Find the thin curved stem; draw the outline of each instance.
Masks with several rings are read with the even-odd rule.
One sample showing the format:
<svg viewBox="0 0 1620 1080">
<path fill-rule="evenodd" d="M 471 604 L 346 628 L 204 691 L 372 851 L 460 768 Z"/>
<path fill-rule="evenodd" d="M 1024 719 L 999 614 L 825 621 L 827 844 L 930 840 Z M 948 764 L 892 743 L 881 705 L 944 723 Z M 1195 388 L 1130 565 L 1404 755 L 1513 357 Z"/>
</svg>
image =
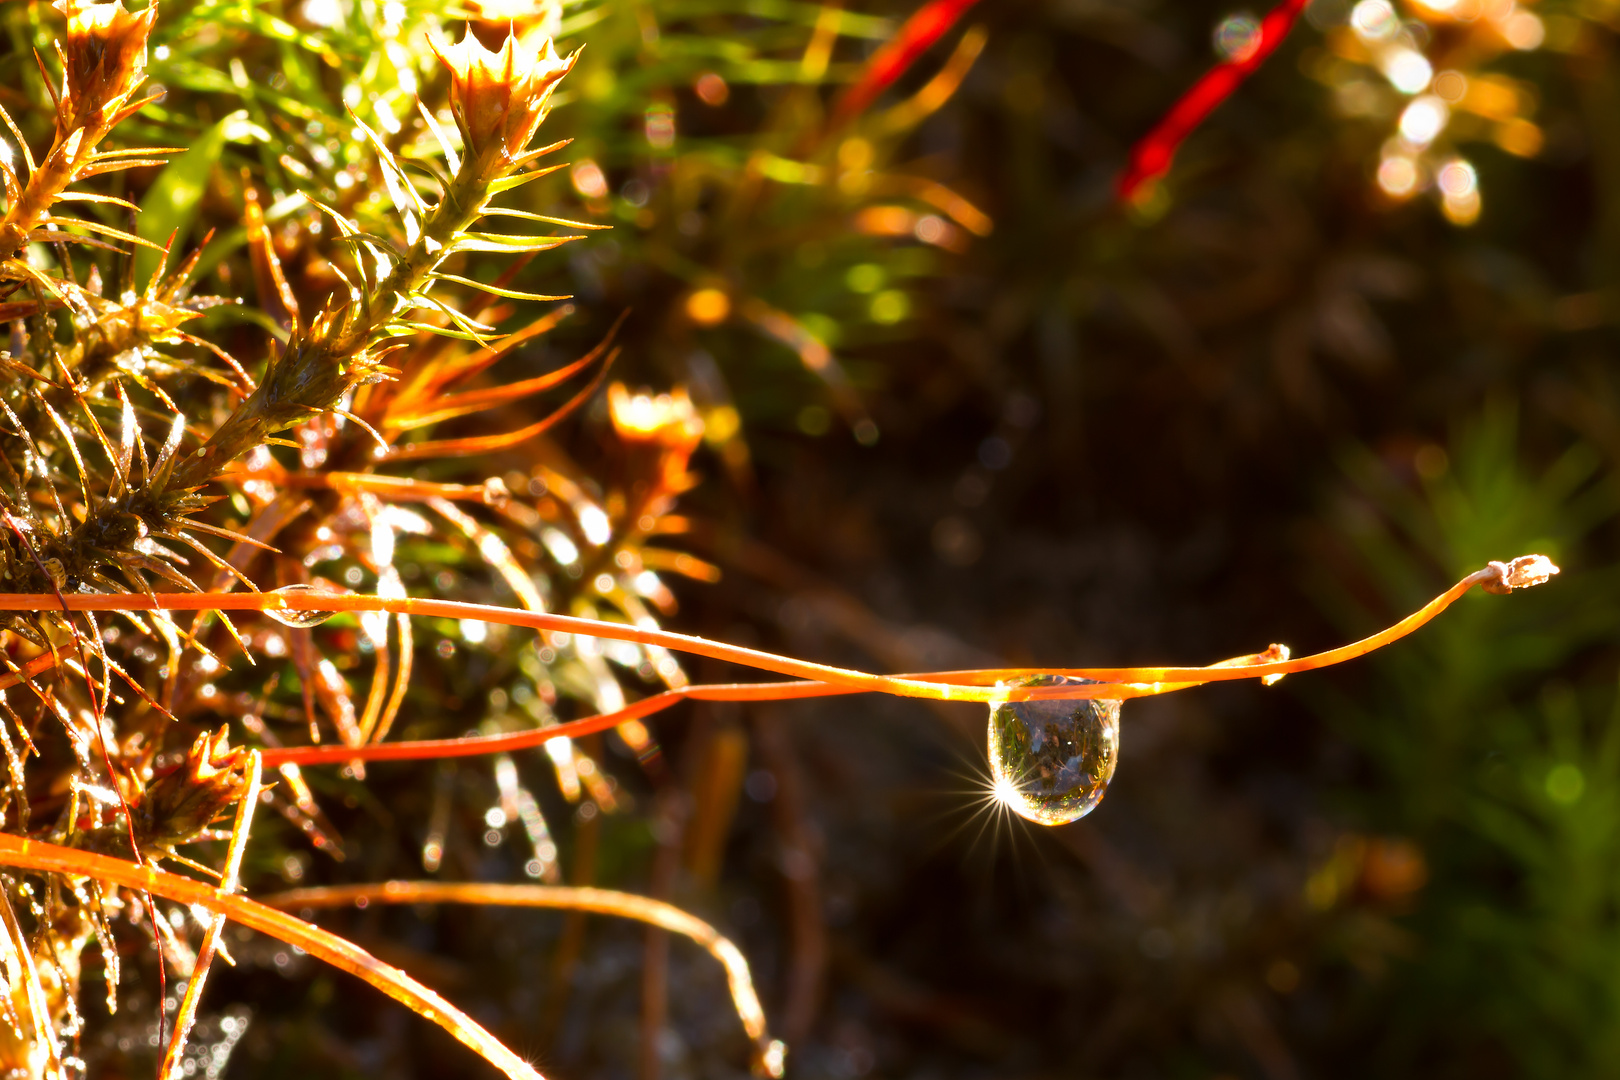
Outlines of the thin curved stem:
<svg viewBox="0 0 1620 1080">
<path fill-rule="evenodd" d="M 557 738 L 578 738 L 613 728 L 627 722 L 658 713 L 684 700 L 733 701 L 769 701 L 852 694 L 866 691 L 829 683 L 808 681 L 794 682 L 691 685 L 651 695 L 621 709 L 547 727 L 500 734 L 392 743 L 376 743 L 355 747 L 336 745 L 280 747 L 262 751 L 266 765 L 291 765 L 344 764 L 356 760 L 367 762 L 474 756 L 533 748 Z"/>
<path fill-rule="evenodd" d="M 1129 200 L 1146 184 L 1167 173 L 1177 149 L 1211 112 L 1223 102 L 1251 75 L 1256 71 L 1284 40 L 1307 5 L 1306 0 L 1282 0 L 1261 22 L 1252 49 L 1243 57 L 1218 63 L 1180 97 L 1147 135 L 1133 146 L 1126 168 L 1117 180 L 1117 195 L 1122 200 Z"/>
<path fill-rule="evenodd" d="M 60 654 L 53 652 L 45 652 L 20 665 L 16 665 L 12 670 L 0 675 L 0 690 L 21 684 L 33 676 L 57 667 L 61 660 Z"/>
<path fill-rule="evenodd" d="M 439 903 L 527 907 L 591 912 L 632 919 L 686 936 L 711 954 L 724 967 L 737 1014 L 754 1045 L 756 1057 L 769 1076 L 782 1076 L 782 1045 L 769 1036 L 764 1015 L 746 959 L 738 947 L 709 924 L 671 904 L 648 897 L 606 889 L 522 884 L 455 883 L 393 880 L 388 882 L 298 889 L 259 898 L 263 904 L 284 910 L 347 906 L 358 902 L 400 904 Z"/>
<path fill-rule="evenodd" d="M 202 907 L 287 943 L 360 978 L 440 1026 L 514 1080 L 545 1080 L 540 1074 L 469 1017 L 428 988 L 345 939 L 271 907 L 194 880 L 121 859 L 0 833 L 0 865 L 94 878 Z"/>
<path fill-rule="evenodd" d="M 195 1019 L 197 1007 L 226 922 L 225 915 L 216 913 L 211 917 L 198 950 L 196 962 L 175 1018 L 173 1034 L 158 1072 L 159 1080 L 171 1080 L 181 1073 L 181 1057 Z M 220 889 L 228 893 L 236 891 L 242 859 L 251 830 L 254 811 L 259 801 L 262 775 L 262 760 L 258 750 L 250 752 L 245 772 L 247 785 L 239 799 L 221 879 Z"/>
<path fill-rule="evenodd" d="M 880 692 L 898 696 L 983 703 L 1011 699 L 1129 698 L 1155 695 L 1215 681 L 1274 677 L 1328 666 L 1364 655 L 1420 628 L 1477 584 L 1500 593 L 1541 583 L 1559 570 L 1543 556 L 1529 555 L 1505 563 L 1495 562 L 1468 576 L 1416 612 L 1377 634 L 1326 652 L 1285 660 L 1269 660 L 1264 653 L 1201 667 L 1160 667 L 1048 669 L 1008 668 L 942 673 L 925 676 L 885 676 L 810 662 L 679 633 L 578 617 L 429 598 L 394 598 L 317 592 L 128 594 L 108 595 L 0 594 L 0 610 L 37 610 L 59 606 L 68 610 L 203 610 L 281 612 L 387 612 L 399 615 L 477 620 L 552 632 L 636 642 L 704 656 L 843 688 L 842 692 Z M 1010 688 L 992 685 L 999 680 L 1038 672 L 1092 678 L 1092 684 Z M 773 688 L 760 694 L 779 694 L 783 688 Z M 791 696 L 811 696 L 808 690 Z"/>
<path fill-rule="evenodd" d="M 908 18 L 892 38 L 884 43 L 867 62 L 860 75 L 835 106 L 828 130 L 835 133 L 864 111 L 888 87 L 905 73 L 927 49 L 944 36 L 978 0 L 930 0 Z"/>
</svg>

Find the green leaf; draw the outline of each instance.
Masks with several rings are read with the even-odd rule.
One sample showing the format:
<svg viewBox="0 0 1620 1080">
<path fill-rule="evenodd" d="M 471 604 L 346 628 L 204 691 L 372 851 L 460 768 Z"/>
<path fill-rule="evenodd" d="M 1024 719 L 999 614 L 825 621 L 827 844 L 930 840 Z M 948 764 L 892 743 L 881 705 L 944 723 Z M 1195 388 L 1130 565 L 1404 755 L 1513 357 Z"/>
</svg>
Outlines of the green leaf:
<svg viewBox="0 0 1620 1080">
<path fill-rule="evenodd" d="M 542 252 L 582 238 L 578 236 L 535 237 L 499 234 L 468 232 L 456 238 L 446 249 L 450 252 L 476 251 L 489 252 Z"/>
<path fill-rule="evenodd" d="M 567 300 L 571 296 L 553 295 L 544 295 L 504 288 L 476 281 L 465 277 L 441 272 L 433 275 L 435 279 L 457 283 L 493 295 L 515 299 L 544 302 Z"/>
<path fill-rule="evenodd" d="M 246 114 L 234 112 L 206 130 L 193 142 L 190 149 L 167 164 L 141 202 L 141 212 L 137 220 L 138 234 L 162 247 L 174 233 L 173 254 L 184 250 L 193 223 L 198 215 L 198 205 L 210 175 L 218 162 L 225 144 L 227 127 L 235 125 Z M 161 253 L 140 248 L 136 253 L 135 280 L 143 286 L 159 267 Z"/>
<path fill-rule="evenodd" d="M 609 224 L 584 222 L 515 209 L 496 207 L 486 207 L 483 211 L 484 216 L 505 216 L 535 221 L 565 227 L 577 228 L 587 230 L 602 230 L 614 228 Z"/>
<path fill-rule="evenodd" d="M 541 169 L 520 173 L 494 181 L 488 187 L 489 196 L 492 196 L 509 191 L 556 171 L 558 167 Z"/>
</svg>

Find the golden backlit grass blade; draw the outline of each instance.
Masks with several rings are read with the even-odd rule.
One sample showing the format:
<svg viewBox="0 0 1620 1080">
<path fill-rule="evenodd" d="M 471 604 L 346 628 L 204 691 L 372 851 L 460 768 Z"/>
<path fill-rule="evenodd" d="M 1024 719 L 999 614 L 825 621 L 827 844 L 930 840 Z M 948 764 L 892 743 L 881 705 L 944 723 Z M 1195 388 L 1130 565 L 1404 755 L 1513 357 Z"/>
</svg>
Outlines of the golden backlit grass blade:
<svg viewBox="0 0 1620 1080">
<path fill-rule="evenodd" d="M 483 1028 L 430 989 L 343 938 L 266 905 L 195 880 L 112 857 L 0 833 L 0 864 L 22 869 L 91 877 L 187 904 L 197 905 L 298 948 L 367 982 L 426 1019 L 437 1024 L 514 1080 L 544 1080 L 539 1073 Z"/>
<path fill-rule="evenodd" d="M 63 418 L 41 395 L 33 395 L 37 404 L 62 436 L 62 443 L 68 450 L 75 465 L 80 484 L 80 488 L 86 500 L 90 499 L 89 492 L 90 488 L 89 477 L 76 439 Z"/>
<path fill-rule="evenodd" d="M 256 480 L 266 480 L 280 487 L 319 488 L 354 495 L 365 493 L 374 494 L 395 502 L 422 502 L 434 499 L 489 502 L 499 494 L 488 485 L 445 483 L 371 473 L 337 472 L 289 472 L 277 466 L 256 470 L 234 470 L 225 477 L 236 482 Z"/>
<path fill-rule="evenodd" d="M 4 107 L 0 105 L 0 119 L 14 136 L 22 154 L 24 163 L 29 173 L 34 172 L 37 168 L 32 152 L 27 141 L 22 134 L 11 115 Z"/>
<path fill-rule="evenodd" d="M 186 520 L 185 528 L 230 540 L 234 543 L 244 544 L 267 552 L 279 554 L 279 549 L 258 539 L 227 528 L 193 520 Z"/>
<path fill-rule="evenodd" d="M 352 690 L 347 680 L 338 670 L 335 664 L 327 657 L 320 657 L 313 662 L 313 688 L 316 699 L 332 722 L 344 745 L 357 746 L 363 741 Z"/>
<path fill-rule="evenodd" d="M 89 160 L 96 161 L 103 161 L 145 155 L 155 155 L 185 152 L 189 148 L 179 147 L 137 147 L 103 151 L 99 151 Z"/>
<path fill-rule="evenodd" d="M 112 160 L 100 160 L 78 171 L 78 178 L 82 179 L 113 172 L 136 168 L 146 168 L 166 166 L 169 162 L 165 159 L 159 158 L 127 158 Z"/>
<path fill-rule="evenodd" d="M 268 230 L 256 188 L 244 170 L 243 180 L 244 212 L 244 224 L 247 234 L 249 255 L 260 305 L 269 311 L 273 302 L 279 303 L 287 324 L 295 331 L 301 326 L 300 308 L 296 297 L 283 271 Z"/>
<path fill-rule="evenodd" d="M 452 174 L 460 171 L 460 159 L 454 144 L 439 125 L 431 110 L 418 98 L 417 107 L 442 152 L 449 170 Z"/>
<path fill-rule="evenodd" d="M 33 1045 L 45 1048 L 47 1053 L 47 1076 L 61 1076 L 60 1047 L 53 1024 L 31 944 L 17 918 L 6 889 L 0 887 L 0 920 L 3 924 L 9 947 L 5 961 L 6 973 L 13 989 L 19 979 L 23 984 Z"/>
<path fill-rule="evenodd" d="M 57 217 L 52 219 L 52 223 L 60 227 L 81 229 L 117 240 L 142 246 L 153 250 L 164 251 L 163 247 L 146 239 L 116 228 L 81 219 Z M 69 237 L 59 237 L 59 239 L 66 239 Z M 37 232 L 30 236 L 38 236 Z"/>
<path fill-rule="evenodd" d="M 706 922 L 669 903 L 635 894 L 597 888 L 515 884 L 459 883 L 396 880 L 380 883 L 300 889 L 263 897 L 260 902 L 282 909 L 349 906 L 358 901 L 398 904 L 441 903 L 525 907 L 592 912 L 636 920 L 687 937 L 710 953 L 725 969 L 735 1009 L 754 1046 L 756 1061 L 772 1077 L 782 1076 L 783 1044 L 771 1039 L 747 961 L 737 946 Z"/>
<path fill-rule="evenodd" d="M 529 236 L 517 234 L 482 233 L 469 231 L 461 234 L 452 244 L 446 245 L 449 252 L 475 252 L 498 253 L 539 252 L 551 250 L 582 238 L 577 236 Z"/>
<path fill-rule="evenodd" d="M 388 425 L 399 430 L 408 430 L 504 405 L 552 388 L 564 382 L 601 358 L 607 346 L 606 340 L 581 358 L 555 371 L 529 379 L 490 388 L 435 397 L 423 403 L 430 406 L 426 411 L 389 416 Z"/>
<path fill-rule="evenodd" d="M 463 276 L 436 270 L 432 276 L 434 280 L 440 280 L 462 285 L 492 296 L 536 302 L 554 302 L 572 299 L 570 295 L 541 294 L 508 288 L 490 283 L 480 282 Z"/>
<path fill-rule="evenodd" d="M 595 231 L 611 229 L 611 225 L 576 220 L 540 214 L 518 209 L 495 207 L 486 207 L 483 212 L 485 216 L 503 216 L 534 221 L 564 227 Z"/>
<path fill-rule="evenodd" d="M 399 637 L 399 656 L 392 690 L 374 729 L 364 732 L 367 742 L 379 742 L 386 738 L 404 703 L 411 680 L 414 661 L 414 645 L 412 624 L 409 615 L 399 614 L 395 616 Z M 392 577 L 388 580 L 389 594 L 404 596 L 404 588 L 397 575 L 390 567 Z"/>
<path fill-rule="evenodd" d="M 932 206 L 964 228 L 980 237 L 990 236 L 994 227 L 993 219 L 964 197 L 943 184 L 921 177 L 892 174 L 880 174 L 873 178 L 871 191 L 874 195 L 891 194 L 915 198 Z"/>
<path fill-rule="evenodd" d="M 527 610 L 544 611 L 545 603 L 528 572 L 519 562 L 501 538 L 447 500 L 430 499 L 427 504 L 473 543 L 484 562 L 498 572 Z"/>
<path fill-rule="evenodd" d="M 618 353 L 616 349 L 609 353 L 590 383 L 566 403 L 540 421 L 516 430 L 489 436 L 471 436 L 458 439 L 434 440 L 394 447 L 384 459 L 391 461 L 418 460 L 434 458 L 467 456 L 498 451 L 520 444 L 543 433 L 562 421 L 586 403 L 600 387 Z"/>
<path fill-rule="evenodd" d="M 692 579 L 709 583 L 716 583 L 721 579 L 722 570 L 714 564 L 686 553 L 648 547 L 642 549 L 640 553 L 643 565 L 650 569 L 670 571 Z"/>
<path fill-rule="evenodd" d="M 138 211 L 139 207 L 125 199 L 109 195 L 71 191 L 64 191 L 56 194 L 53 198 L 53 202 L 77 201 L 101 203 L 120 206 L 132 210 Z"/>
<path fill-rule="evenodd" d="M 175 336 L 180 340 L 207 350 L 221 360 L 230 370 L 235 379 L 232 391 L 240 397 L 250 393 L 256 388 L 256 382 L 230 353 L 213 343 L 184 331 L 176 331 Z"/>
<path fill-rule="evenodd" d="M 225 915 L 216 913 L 211 918 L 198 951 L 197 960 L 175 1018 L 175 1028 L 158 1073 L 159 1080 L 170 1080 L 179 1072 L 181 1056 L 195 1019 L 197 1006 L 226 921 Z M 250 833 L 254 811 L 259 801 L 262 767 L 261 755 L 255 750 L 250 753 L 246 771 L 248 783 L 238 803 L 220 885 L 221 890 L 228 893 L 235 891 L 242 860 Z"/>
<path fill-rule="evenodd" d="M 988 42 L 989 34 L 982 25 L 975 25 L 966 31 L 942 69 L 910 98 L 874 117 L 872 122 L 876 130 L 886 134 L 905 131 L 915 126 L 943 106 L 956 92 Z"/>
<path fill-rule="evenodd" d="M 445 357 L 438 355 L 438 349 L 432 346 L 421 352 L 426 359 L 418 358 L 406 371 L 399 384 L 402 388 L 389 397 L 388 413 L 419 411 L 417 403 L 429 401 L 446 387 L 476 375 L 526 342 L 549 331 L 575 311 L 573 304 L 565 304 L 490 345 L 468 354 Z M 479 318 L 494 318 L 480 311 Z M 496 283 L 504 284 L 505 273 Z"/>
</svg>

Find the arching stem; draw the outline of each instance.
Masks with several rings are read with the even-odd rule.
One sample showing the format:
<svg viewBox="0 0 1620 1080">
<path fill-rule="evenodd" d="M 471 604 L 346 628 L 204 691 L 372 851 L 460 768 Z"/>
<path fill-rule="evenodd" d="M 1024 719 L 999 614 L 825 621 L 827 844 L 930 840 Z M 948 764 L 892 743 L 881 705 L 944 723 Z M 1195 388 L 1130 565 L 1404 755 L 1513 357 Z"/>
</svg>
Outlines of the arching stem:
<svg viewBox="0 0 1620 1080">
<path fill-rule="evenodd" d="M 1166 693 L 1210 682 L 1254 678 L 1270 679 L 1340 663 L 1369 653 L 1420 628 L 1476 585 L 1500 594 L 1540 584 L 1559 571 L 1544 555 L 1526 555 L 1507 563 L 1495 562 L 1466 577 L 1413 614 L 1371 636 L 1333 650 L 1292 659 L 1270 659 L 1284 654 L 1280 648 L 1203 667 L 1158 667 L 1046 669 L 1010 668 L 888 676 L 825 665 L 688 635 L 613 622 L 455 601 L 299 591 L 262 593 L 128 594 L 108 595 L 0 594 L 0 610 L 36 610 L 60 605 L 70 610 L 195 610 L 283 612 L 372 612 L 473 620 L 659 646 L 791 676 L 819 686 L 793 684 L 692 688 L 650 698 L 622 712 L 644 707 L 643 716 L 672 704 L 680 696 L 698 696 L 700 691 L 730 695 L 722 700 L 755 700 L 871 691 L 932 700 L 986 702 L 1011 699 L 1132 698 Z M 996 682 L 1034 673 L 1075 675 L 1097 681 L 1084 685 L 1006 688 Z M 553 727 L 546 738 L 564 733 Z"/>
</svg>

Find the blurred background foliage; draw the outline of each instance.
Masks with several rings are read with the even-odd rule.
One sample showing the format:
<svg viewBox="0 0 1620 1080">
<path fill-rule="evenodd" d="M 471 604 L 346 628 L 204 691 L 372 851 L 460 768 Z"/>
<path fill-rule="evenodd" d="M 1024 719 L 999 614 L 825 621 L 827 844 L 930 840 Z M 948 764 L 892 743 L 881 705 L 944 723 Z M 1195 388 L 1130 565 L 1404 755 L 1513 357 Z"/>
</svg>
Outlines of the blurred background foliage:
<svg viewBox="0 0 1620 1080">
<path fill-rule="evenodd" d="M 519 356 L 515 379 L 580 355 L 625 311 L 616 379 L 689 392 L 706 430 L 681 520 L 692 575 L 667 626 L 818 659 L 892 671 L 1011 664 L 1204 662 L 1281 641 L 1308 650 L 1382 627 L 1485 560 L 1544 550 L 1565 568 L 1552 587 L 1506 600 L 1475 595 L 1413 638 L 1344 670 L 1129 704 L 1115 789 L 1093 816 L 1055 831 L 998 821 L 983 810 L 983 714 L 884 699 L 685 708 L 655 722 L 664 764 L 643 769 L 613 737 L 593 749 L 619 784 L 617 809 L 562 796 L 537 763 L 519 762 L 556 836 L 563 878 L 664 894 L 717 922 L 744 945 L 798 1077 L 1610 1076 L 1620 1050 L 1620 729 L 1614 596 L 1620 396 L 1613 370 L 1620 301 L 1620 9 L 1610 0 L 1361 5 L 1315 0 L 1285 46 L 1185 144 L 1169 177 L 1123 208 L 1112 187 L 1129 147 L 1259 14 L 1204 0 L 1005 0 L 976 7 L 869 110 L 839 118 L 839 91 L 914 9 L 890 0 L 597 0 L 562 7 L 355 0 L 166 0 L 150 72 L 170 93 L 126 137 L 193 148 L 165 173 L 128 174 L 143 236 L 203 238 L 205 292 L 252 293 L 242 184 L 258 183 L 278 253 L 297 289 L 332 287 L 303 190 L 363 221 L 391 214 L 344 107 L 405 148 L 417 137 L 413 99 L 443 102 L 421 35 L 466 18 L 491 43 L 511 19 L 587 47 L 547 131 L 571 139 L 566 173 L 534 189 L 532 210 L 614 226 L 530 264 L 513 287 L 575 294 L 573 315 Z M 436 985 L 555 1076 L 720 1077 L 740 1070 L 740 1038 L 707 958 L 625 926 L 524 913 L 418 910 L 340 914 L 334 926 Z M 423 836 L 441 836 L 445 877 L 512 880 L 530 854 L 484 836 L 498 777 L 470 763 L 427 773 L 377 765 L 366 785 L 311 774 L 350 856 L 338 864 L 284 831 L 256 841 L 261 884 L 421 876 Z M 210 993 L 251 1019 L 227 1075 L 435 1075 L 466 1063 L 438 1033 L 286 956 L 243 952 Z M 598 405 L 540 455 L 600 478 L 616 467 L 606 406 Z M 492 698 L 489 666 L 467 665 L 426 682 L 465 710 Z M 6 88 L 48 39 L 11 5 Z M 723 665 L 695 662 L 697 681 L 734 678 Z"/>
</svg>

